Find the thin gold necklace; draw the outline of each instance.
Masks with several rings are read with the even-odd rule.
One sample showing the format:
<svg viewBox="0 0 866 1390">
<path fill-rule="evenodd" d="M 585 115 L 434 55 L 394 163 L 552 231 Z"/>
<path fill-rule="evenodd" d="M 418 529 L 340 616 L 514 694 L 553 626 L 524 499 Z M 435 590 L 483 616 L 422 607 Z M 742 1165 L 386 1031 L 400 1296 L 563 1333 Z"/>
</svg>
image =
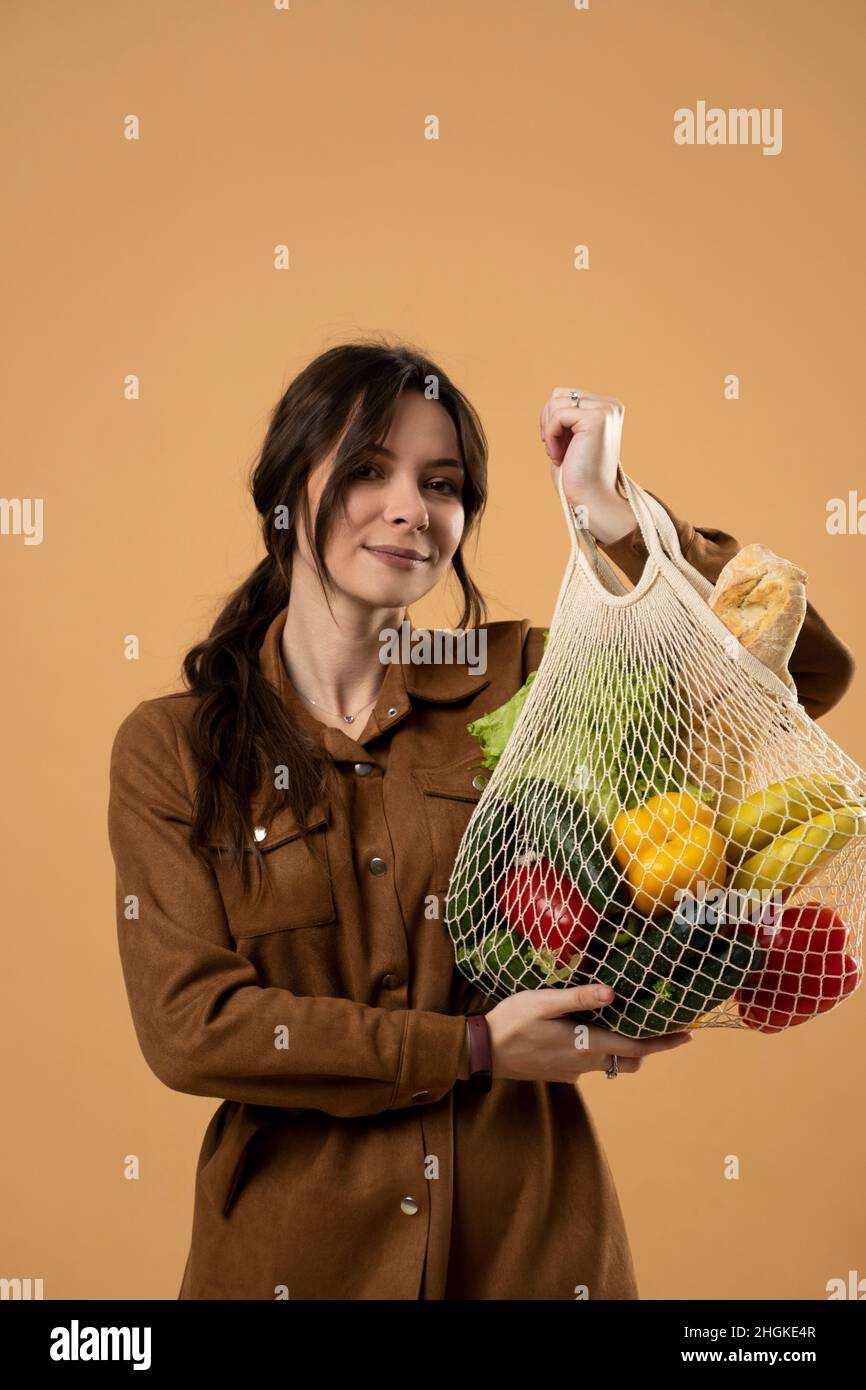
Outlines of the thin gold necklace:
<svg viewBox="0 0 866 1390">
<path fill-rule="evenodd" d="M 353 723 L 357 715 L 374 703 L 378 698 L 379 690 L 367 703 L 351 714 L 345 714 L 327 709 L 319 701 L 305 695 L 299 691 L 303 698 L 332 716 L 342 719 L 346 723 Z"/>
</svg>

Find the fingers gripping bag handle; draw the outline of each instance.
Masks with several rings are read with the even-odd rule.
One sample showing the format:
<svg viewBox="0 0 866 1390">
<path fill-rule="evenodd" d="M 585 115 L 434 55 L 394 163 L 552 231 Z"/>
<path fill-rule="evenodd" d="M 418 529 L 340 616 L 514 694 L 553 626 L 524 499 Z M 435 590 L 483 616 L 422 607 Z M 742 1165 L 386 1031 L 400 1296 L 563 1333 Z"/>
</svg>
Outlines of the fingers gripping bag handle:
<svg viewBox="0 0 866 1390">
<path fill-rule="evenodd" d="M 557 482 L 571 544 L 541 663 L 526 683 L 523 702 L 460 844 L 446 896 L 445 917 L 459 971 L 495 1001 L 527 989 L 600 982 L 615 989 L 613 1002 L 580 1018 L 637 1038 L 709 1025 L 777 1032 L 813 1019 L 841 1004 L 860 984 L 866 875 L 866 773 L 811 720 L 790 690 L 728 631 L 707 601 L 714 587 L 683 558 L 675 524 L 663 507 L 620 469 L 620 478 L 648 551 L 639 583 L 626 588 L 563 493 L 561 469 Z"/>
</svg>

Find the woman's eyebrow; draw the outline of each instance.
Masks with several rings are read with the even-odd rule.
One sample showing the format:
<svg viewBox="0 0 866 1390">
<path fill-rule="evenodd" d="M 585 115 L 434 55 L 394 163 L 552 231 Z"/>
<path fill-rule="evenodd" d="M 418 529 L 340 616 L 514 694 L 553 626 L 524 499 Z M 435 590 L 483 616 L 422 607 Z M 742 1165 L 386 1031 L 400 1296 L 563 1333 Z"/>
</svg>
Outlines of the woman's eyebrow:
<svg viewBox="0 0 866 1390">
<path fill-rule="evenodd" d="M 452 457 L 444 457 L 427 460 L 422 466 L 428 466 L 451 467 L 457 469 L 461 474 L 465 474 L 465 468 L 461 461 Z M 382 445 L 374 445 L 372 447 L 374 451 L 383 454 L 393 460 L 396 456 L 393 451 Z"/>
</svg>

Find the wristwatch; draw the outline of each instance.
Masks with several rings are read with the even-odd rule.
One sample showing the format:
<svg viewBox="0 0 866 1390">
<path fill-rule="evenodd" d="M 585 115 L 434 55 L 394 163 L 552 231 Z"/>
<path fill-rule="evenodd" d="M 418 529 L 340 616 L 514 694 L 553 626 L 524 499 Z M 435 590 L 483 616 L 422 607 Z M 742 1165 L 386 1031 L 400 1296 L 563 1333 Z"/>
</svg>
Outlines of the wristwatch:
<svg viewBox="0 0 866 1390">
<path fill-rule="evenodd" d="M 469 1082 L 474 1091 L 485 1092 L 490 1091 L 492 1083 L 492 1064 L 489 1027 L 484 1013 L 470 1013 L 465 1016 L 469 1031 Z"/>
</svg>

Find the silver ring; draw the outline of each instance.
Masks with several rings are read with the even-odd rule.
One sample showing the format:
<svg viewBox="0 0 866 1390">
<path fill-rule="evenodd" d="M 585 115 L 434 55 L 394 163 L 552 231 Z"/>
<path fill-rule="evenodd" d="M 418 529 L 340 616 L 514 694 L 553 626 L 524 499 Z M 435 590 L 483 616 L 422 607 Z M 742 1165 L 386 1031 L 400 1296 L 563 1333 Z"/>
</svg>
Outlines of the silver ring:
<svg viewBox="0 0 866 1390">
<path fill-rule="evenodd" d="M 615 1054 L 611 1054 L 611 1065 L 606 1071 L 606 1077 L 609 1079 L 616 1079 L 619 1073 L 618 1062 L 617 1056 Z"/>
<path fill-rule="evenodd" d="M 570 393 L 573 404 L 578 408 L 580 408 L 580 403 L 581 397 L 579 392 L 573 389 Z"/>
</svg>

